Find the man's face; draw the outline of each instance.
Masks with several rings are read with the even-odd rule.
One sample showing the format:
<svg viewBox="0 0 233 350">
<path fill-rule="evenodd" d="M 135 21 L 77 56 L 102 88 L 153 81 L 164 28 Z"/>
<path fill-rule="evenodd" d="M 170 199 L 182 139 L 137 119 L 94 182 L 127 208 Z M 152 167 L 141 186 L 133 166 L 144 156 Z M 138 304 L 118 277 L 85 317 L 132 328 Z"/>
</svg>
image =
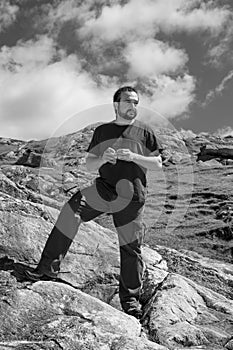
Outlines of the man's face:
<svg viewBox="0 0 233 350">
<path fill-rule="evenodd" d="M 139 101 L 137 93 L 128 91 L 121 93 L 120 102 L 116 102 L 116 109 L 120 117 L 125 119 L 128 120 L 133 120 L 137 115 L 137 106 Z"/>
</svg>

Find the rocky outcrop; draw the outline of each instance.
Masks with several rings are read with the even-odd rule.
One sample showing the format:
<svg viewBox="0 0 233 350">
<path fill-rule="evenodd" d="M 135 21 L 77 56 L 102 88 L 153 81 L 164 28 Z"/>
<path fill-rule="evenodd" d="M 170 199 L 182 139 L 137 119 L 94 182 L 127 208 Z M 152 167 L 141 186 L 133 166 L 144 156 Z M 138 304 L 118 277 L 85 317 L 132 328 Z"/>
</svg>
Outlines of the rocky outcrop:
<svg viewBox="0 0 233 350">
<path fill-rule="evenodd" d="M 170 349 L 177 349 L 177 346 L 189 347 L 194 346 L 206 346 L 213 347 L 217 345 L 223 348 L 228 346 L 232 338 L 233 330 L 232 320 L 233 316 L 233 301 L 226 298 L 208 289 L 196 284 L 190 280 L 175 274 L 169 274 L 168 278 L 164 282 L 151 301 L 149 315 L 149 323 L 150 339 L 165 345 Z"/>
<path fill-rule="evenodd" d="M 192 279 L 196 283 L 221 294 L 224 296 L 233 300 L 233 268 L 231 263 L 228 263 L 202 256 L 194 251 L 184 250 L 177 251 L 168 247 L 156 246 L 156 251 L 161 254 L 166 261 L 170 272 L 175 273 L 187 278 Z"/>
<path fill-rule="evenodd" d="M 146 268 L 141 302 L 143 306 L 144 314 L 141 324 L 135 319 L 122 313 L 118 298 L 119 254 L 117 237 L 114 232 L 93 222 L 86 223 L 82 225 L 64 261 L 58 282 L 42 281 L 33 284 L 24 279 L 23 269 L 33 267 L 37 263 L 46 238 L 59 212 L 55 209 L 21 199 L 15 199 L 2 193 L 1 198 L 0 225 L 1 240 L 0 255 L 0 309 L 0 347 L 12 346 L 16 349 L 28 348 L 67 349 L 114 349 L 193 349 L 198 346 L 207 349 L 218 345 L 218 349 L 230 349 L 233 330 L 233 301 L 209 288 L 201 286 L 192 279 L 173 272 L 166 262 L 170 263 L 162 248 L 158 246 L 156 251 L 145 245 L 143 252 Z M 183 260 L 189 261 L 190 267 L 195 266 L 194 261 L 198 257 L 189 257 L 182 253 Z M 210 271 L 217 270 L 217 261 Z M 206 267 L 202 261 L 200 271 Z M 233 277 L 233 270 L 228 267 L 230 273 Z M 230 282 L 225 278 L 226 285 Z"/>
<path fill-rule="evenodd" d="M 166 347 L 161 346 L 141 337 L 141 325 L 135 318 L 126 315 L 103 302 L 66 284 L 62 283 L 41 281 L 21 289 L 17 288 L 17 284 L 14 278 L 4 271 L 1 271 L 0 278 L 1 296 L 2 294 L 0 324 L 2 345 L 9 346 L 12 342 L 17 341 L 17 346 L 13 348 L 19 349 L 23 345 L 25 350 L 34 344 L 36 349 L 41 344 L 48 349 L 60 349 L 75 350 L 79 348 L 88 349 L 113 349 L 114 347 L 118 349 L 135 349 L 166 350 Z"/>
<path fill-rule="evenodd" d="M 164 156 L 164 166 L 161 172 L 148 172 L 148 197 L 144 216 L 147 227 L 143 256 L 146 263 L 141 300 L 143 307 L 143 316 L 140 322 L 122 312 L 118 297 L 119 263 L 119 252 L 117 236 L 109 215 L 104 215 L 91 222 L 83 223 L 62 265 L 62 270 L 56 282 L 42 281 L 33 284 L 25 279 L 24 270 L 34 268 L 38 261 L 45 242 L 63 204 L 77 189 L 91 182 L 96 175 L 87 173 L 83 164 L 84 152 L 96 126 L 92 126 L 80 132 L 51 140 L 25 142 L 0 138 L 0 322 L 0 350 L 15 349 L 19 350 L 64 349 L 142 350 L 146 349 L 175 350 L 187 349 L 194 350 L 233 350 L 233 273 L 232 260 L 233 254 L 232 179 L 233 165 L 219 163 L 220 158 L 196 162 L 196 156 L 202 146 L 206 144 L 213 149 L 213 144 L 231 148 L 232 138 L 218 138 L 206 134 L 196 135 L 190 132 L 180 132 L 161 130 L 159 134 L 166 149 Z M 37 155 L 56 162 L 56 167 L 46 164 L 38 166 L 11 164 L 27 148 Z"/>
<path fill-rule="evenodd" d="M 117 237 L 112 231 L 102 228 L 94 222 L 84 223 L 64 262 L 59 282 L 55 283 L 43 281 L 33 284 L 25 280 L 23 272 L 28 263 L 32 266 L 39 260 L 41 250 L 55 218 L 58 214 L 57 210 L 48 208 L 2 194 L 0 222 L 1 241 L 0 256 L 0 291 L 1 295 L 0 306 L 1 310 L 0 319 L 0 339 L 5 347 L 15 344 L 16 350 L 25 345 L 25 350 L 34 344 L 35 348 L 41 344 L 49 349 L 76 349 L 80 346 L 93 349 L 110 349 L 114 348 L 123 349 L 167 349 L 161 345 L 151 342 L 145 337 L 141 336 L 142 329 L 140 323 L 134 318 L 119 311 L 118 291 L 119 257 Z M 46 209 L 49 216 L 45 217 Z M 157 259 L 162 257 L 155 255 Z"/>
<path fill-rule="evenodd" d="M 41 166 L 48 167 L 56 167 L 56 163 L 54 160 L 50 159 L 47 158 L 38 153 L 32 151 L 32 150 L 28 148 L 24 150 L 24 151 L 22 154 L 15 163 L 17 165 L 22 165 L 36 168 Z"/>
<path fill-rule="evenodd" d="M 200 148 L 200 153 L 198 153 L 197 157 L 197 161 L 201 160 L 202 161 L 206 161 L 214 158 L 218 158 L 221 160 L 229 159 L 233 159 L 233 146 L 229 147 L 231 146 L 225 147 L 227 146 L 219 146 L 219 145 L 214 147 L 213 145 L 205 145 Z"/>
</svg>

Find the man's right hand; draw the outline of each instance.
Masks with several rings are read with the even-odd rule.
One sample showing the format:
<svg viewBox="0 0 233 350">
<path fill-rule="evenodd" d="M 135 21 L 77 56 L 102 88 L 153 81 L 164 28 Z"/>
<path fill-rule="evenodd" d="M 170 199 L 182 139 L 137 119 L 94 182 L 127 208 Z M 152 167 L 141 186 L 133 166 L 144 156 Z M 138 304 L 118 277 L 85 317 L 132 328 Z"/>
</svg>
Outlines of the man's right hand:
<svg viewBox="0 0 233 350">
<path fill-rule="evenodd" d="M 108 147 L 103 154 L 102 158 L 104 162 L 109 162 L 113 164 L 116 164 L 117 158 L 117 154 L 115 150 L 113 148 L 109 147 Z"/>
</svg>

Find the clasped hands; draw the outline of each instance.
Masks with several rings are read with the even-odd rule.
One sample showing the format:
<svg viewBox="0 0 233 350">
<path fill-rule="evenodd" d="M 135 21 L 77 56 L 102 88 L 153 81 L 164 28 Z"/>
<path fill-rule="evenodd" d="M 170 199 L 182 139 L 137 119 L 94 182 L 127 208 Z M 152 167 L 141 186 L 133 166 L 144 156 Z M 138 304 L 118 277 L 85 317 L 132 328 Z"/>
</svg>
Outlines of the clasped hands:
<svg viewBox="0 0 233 350">
<path fill-rule="evenodd" d="M 135 155 L 136 154 L 131 151 L 132 150 L 126 149 L 121 148 L 123 149 L 114 150 L 113 148 L 109 147 L 105 150 L 105 151 L 102 157 L 102 158 L 105 162 L 109 162 L 113 164 L 116 164 L 117 159 L 127 161 L 133 161 Z"/>
</svg>

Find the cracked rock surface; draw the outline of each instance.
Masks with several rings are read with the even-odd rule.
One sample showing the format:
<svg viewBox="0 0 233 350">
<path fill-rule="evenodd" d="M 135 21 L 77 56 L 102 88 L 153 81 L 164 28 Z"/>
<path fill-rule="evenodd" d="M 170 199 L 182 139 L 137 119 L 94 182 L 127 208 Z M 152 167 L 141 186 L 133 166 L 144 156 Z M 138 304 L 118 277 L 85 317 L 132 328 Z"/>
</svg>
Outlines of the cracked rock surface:
<svg viewBox="0 0 233 350">
<path fill-rule="evenodd" d="M 55 222 L 62 204 L 77 190 L 77 186 L 88 184 L 95 176 L 86 172 L 82 164 L 84 152 L 94 128 L 88 128 L 83 131 L 57 140 L 47 148 L 44 156 L 48 161 L 38 168 L 36 163 L 32 166 L 15 164 L 27 147 L 38 154 L 42 154 L 45 148 L 44 142 L 8 142 L 12 152 L 2 152 L 0 166 L 0 350 L 60 350 L 98 349 L 109 350 L 233 350 L 233 314 L 232 213 L 233 201 L 231 188 L 232 162 L 222 164 L 220 159 L 213 159 L 206 165 L 193 161 L 204 141 L 213 145 L 216 139 L 207 136 L 162 134 L 162 138 L 170 153 L 163 172 L 153 175 L 149 174 L 151 185 L 144 217 L 148 228 L 143 254 L 146 266 L 140 302 L 143 306 L 143 316 L 140 321 L 123 313 L 118 299 L 119 261 L 119 252 L 117 236 L 109 216 L 105 215 L 91 222 L 83 223 L 64 261 L 57 282 L 43 281 L 32 283 L 25 279 L 24 270 L 36 266 L 48 235 Z M 223 146 L 231 147 L 232 139 L 221 142 Z M 177 191 L 177 181 L 182 183 L 182 191 Z M 177 224 L 176 220 L 181 213 L 183 220 Z M 69 146 L 64 149 L 63 141 Z M 190 182 L 192 174 L 194 183 Z"/>
<path fill-rule="evenodd" d="M 53 224 L 40 215 L 41 205 L 9 197 L 1 213 L 1 240 L 0 281 L 0 330 L 0 349 L 7 348 L 7 344 L 16 349 L 35 347 L 39 349 L 46 345 L 48 349 L 95 349 L 160 349 L 190 348 L 194 346 L 206 346 L 202 349 L 218 345 L 219 349 L 230 349 L 232 344 L 233 326 L 233 300 L 197 283 L 191 279 L 176 273 L 171 272 L 161 254 L 167 248 L 158 246 L 156 251 L 147 246 L 143 247 L 143 254 L 146 265 L 141 301 L 143 305 L 144 315 L 141 322 L 121 311 L 118 296 L 119 258 L 117 236 L 114 232 L 93 222 L 85 223 L 81 228 L 62 266 L 62 270 L 58 282 L 40 281 L 33 284 L 24 279 L 23 271 L 38 260 L 49 230 Z M 198 262 L 200 270 L 208 267 L 210 274 L 218 270 L 221 275 L 225 273 L 225 285 L 229 282 L 226 277 L 232 270 L 230 264 L 217 269 L 216 262 L 211 263 L 211 259 L 200 261 L 201 258 L 172 250 L 166 254 L 177 256 L 191 266 Z M 51 222 L 57 216 L 59 211 L 55 209 L 51 212 Z"/>
</svg>

